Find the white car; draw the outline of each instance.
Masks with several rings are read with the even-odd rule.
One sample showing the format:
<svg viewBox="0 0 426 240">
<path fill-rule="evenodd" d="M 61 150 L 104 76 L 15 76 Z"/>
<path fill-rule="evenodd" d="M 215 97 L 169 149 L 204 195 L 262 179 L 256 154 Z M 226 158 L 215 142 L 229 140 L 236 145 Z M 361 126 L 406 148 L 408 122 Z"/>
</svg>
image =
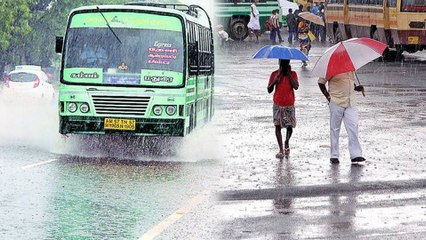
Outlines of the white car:
<svg viewBox="0 0 426 240">
<path fill-rule="evenodd" d="M 41 98 L 49 101 L 53 100 L 55 93 L 53 86 L 48 82 L 48 77 L 45 72 L 43 72 L 40 66 L 28 65 L 15 66 L 15 70 L 11 71 L 6 77 L 1 95 L 2 95 L 8 99 L 36 98 Z"/>
</svg>

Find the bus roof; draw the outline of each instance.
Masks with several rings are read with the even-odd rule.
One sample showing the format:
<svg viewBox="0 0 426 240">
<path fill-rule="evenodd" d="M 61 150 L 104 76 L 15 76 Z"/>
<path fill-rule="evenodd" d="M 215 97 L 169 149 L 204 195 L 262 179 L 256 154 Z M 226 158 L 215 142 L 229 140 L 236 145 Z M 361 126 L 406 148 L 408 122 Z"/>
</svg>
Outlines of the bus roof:
<svg viewBox="0 0 426 240">
<path fill-rule="evenodd" d="M 73 9 L 70 14 L 71 15 L 76 12 L 82 11 L 93 10 L 97 10 L 97 8 L 101 9 L 102 10 L 141 10 L 158 12 L 167 13 L 178 15 L 182 17 L 184 19 L 192 21 L 202 25 L 206 27 L 210 28 L 208 21 L 204 21 L 198 17 L 188 14 L 181 10 L 171 8 L 154 6 L 132 5 L 92 5 L 90 6 L 84 6 L 77 8 Z M 197 15 L 200 16 L 200 14 Z"/>
</svg>

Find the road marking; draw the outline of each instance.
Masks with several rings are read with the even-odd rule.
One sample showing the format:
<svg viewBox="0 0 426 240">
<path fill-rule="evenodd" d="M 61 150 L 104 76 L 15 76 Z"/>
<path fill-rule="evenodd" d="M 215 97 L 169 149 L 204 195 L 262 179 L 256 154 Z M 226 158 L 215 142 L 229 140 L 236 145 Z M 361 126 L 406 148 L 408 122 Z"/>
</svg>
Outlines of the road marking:
<svg viewBox="0 0 426 240">
<path fill-rule="evenodd" d="M 355 192 L 362 193 L 367 192 L 388 191 L 392 192 L 401 191 L 405 191 L 411 189 L 426 189 L 426 179 L 412 179 L 408 180 L 379 181 L 361 182 L 336 183 L 319 185 L 293 186 L 276 188 L 256 189 L 233 190 L 225 191 L 219 193 L 219 199 L 223 201 L 248 200 L 264 200 L 282 198 L 302 198 L 326 196 L 333 194 L 346 195 Z"/>
<path fill-rule="evenodd" d="M 139 239 L 140 240 L 149 240 L 153 239 L 158 236 L 165 230 L 174 223 L 176 222 L 187 213 L 189 212 L 198 205 L 204 201 L 204 199 L 208 197 L 213 191 L 213 189 L 208 189 L 206 190 L 201 192 L 197 195 L 187 202 L 176 211 L 158 224 L 143 234 Z"/>
<path fill-rule="evenodd" d="M 52 159 L 48 160 L 41 162 L 33 164 L 27 165 L 22 167 L 22 169 L 27 169 L 35 167 L 42 165 L 48 164 L 52 162 L 57 161 L 57 159 Z"/>
</svg>

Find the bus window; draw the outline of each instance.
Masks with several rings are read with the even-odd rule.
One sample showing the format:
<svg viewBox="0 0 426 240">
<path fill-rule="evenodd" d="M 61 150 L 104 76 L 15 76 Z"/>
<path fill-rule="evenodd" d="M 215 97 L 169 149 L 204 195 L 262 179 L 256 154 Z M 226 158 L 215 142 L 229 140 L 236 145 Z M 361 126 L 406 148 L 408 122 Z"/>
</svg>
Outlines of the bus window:
<svg viewBox="0 0 426 240">
<path fill-rule="evenodd" d="M 426 12 L 426 0 L 401 0 L 401 12 Z"/>
<path fill-rule="evenodd" d="M 395 8 L 397 4 L 397 0 L 388 0 L 387 3 L 387 7 L 391 7 Z"/>
<path fill-rule="evenodd" d="M 134 75 L 134 82 L 128 82 L 128 84 L 140 84 L 138 80 L 142 71 L 158 70 L 174 72 L 183 72 L 184 67 L 183 44 L 182 32 L 153 29 L 144 29 L 114 28 L 114 31 L 120 39 L 121 43 L 116 40 L 108 28 L 70 28 L 68 34 L 65 49 L 64 63 L 66 68 L 97 69 L 103 69 L 104 75 L 121 73 Z M 107 81 L 105 77 L 104 84 L 115 84 L 115 82 Z M 182 80 L 173 83 L 177 85 L 182 84 Z M 72 82 L 72 79 L 67 80 Z"/>
</svg>

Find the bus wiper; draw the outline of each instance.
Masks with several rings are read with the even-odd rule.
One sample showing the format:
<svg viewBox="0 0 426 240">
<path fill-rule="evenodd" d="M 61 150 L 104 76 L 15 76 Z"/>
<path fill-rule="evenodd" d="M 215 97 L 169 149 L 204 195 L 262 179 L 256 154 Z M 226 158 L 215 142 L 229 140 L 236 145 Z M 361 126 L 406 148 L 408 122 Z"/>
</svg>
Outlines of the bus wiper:
<svg viewBox="0 0 426 240">
<path fill-rule="evenodd" d="M 119 42 L 121 44 L 122 44 L 121 40 L 119 38 L 109 24 L 108 20 L 106 18 L 102 12 L 101 11 L 99 7 L 97 5 L 97 9 L 104 19 L 109 29 L 113 34 Z"/>
</svg>

